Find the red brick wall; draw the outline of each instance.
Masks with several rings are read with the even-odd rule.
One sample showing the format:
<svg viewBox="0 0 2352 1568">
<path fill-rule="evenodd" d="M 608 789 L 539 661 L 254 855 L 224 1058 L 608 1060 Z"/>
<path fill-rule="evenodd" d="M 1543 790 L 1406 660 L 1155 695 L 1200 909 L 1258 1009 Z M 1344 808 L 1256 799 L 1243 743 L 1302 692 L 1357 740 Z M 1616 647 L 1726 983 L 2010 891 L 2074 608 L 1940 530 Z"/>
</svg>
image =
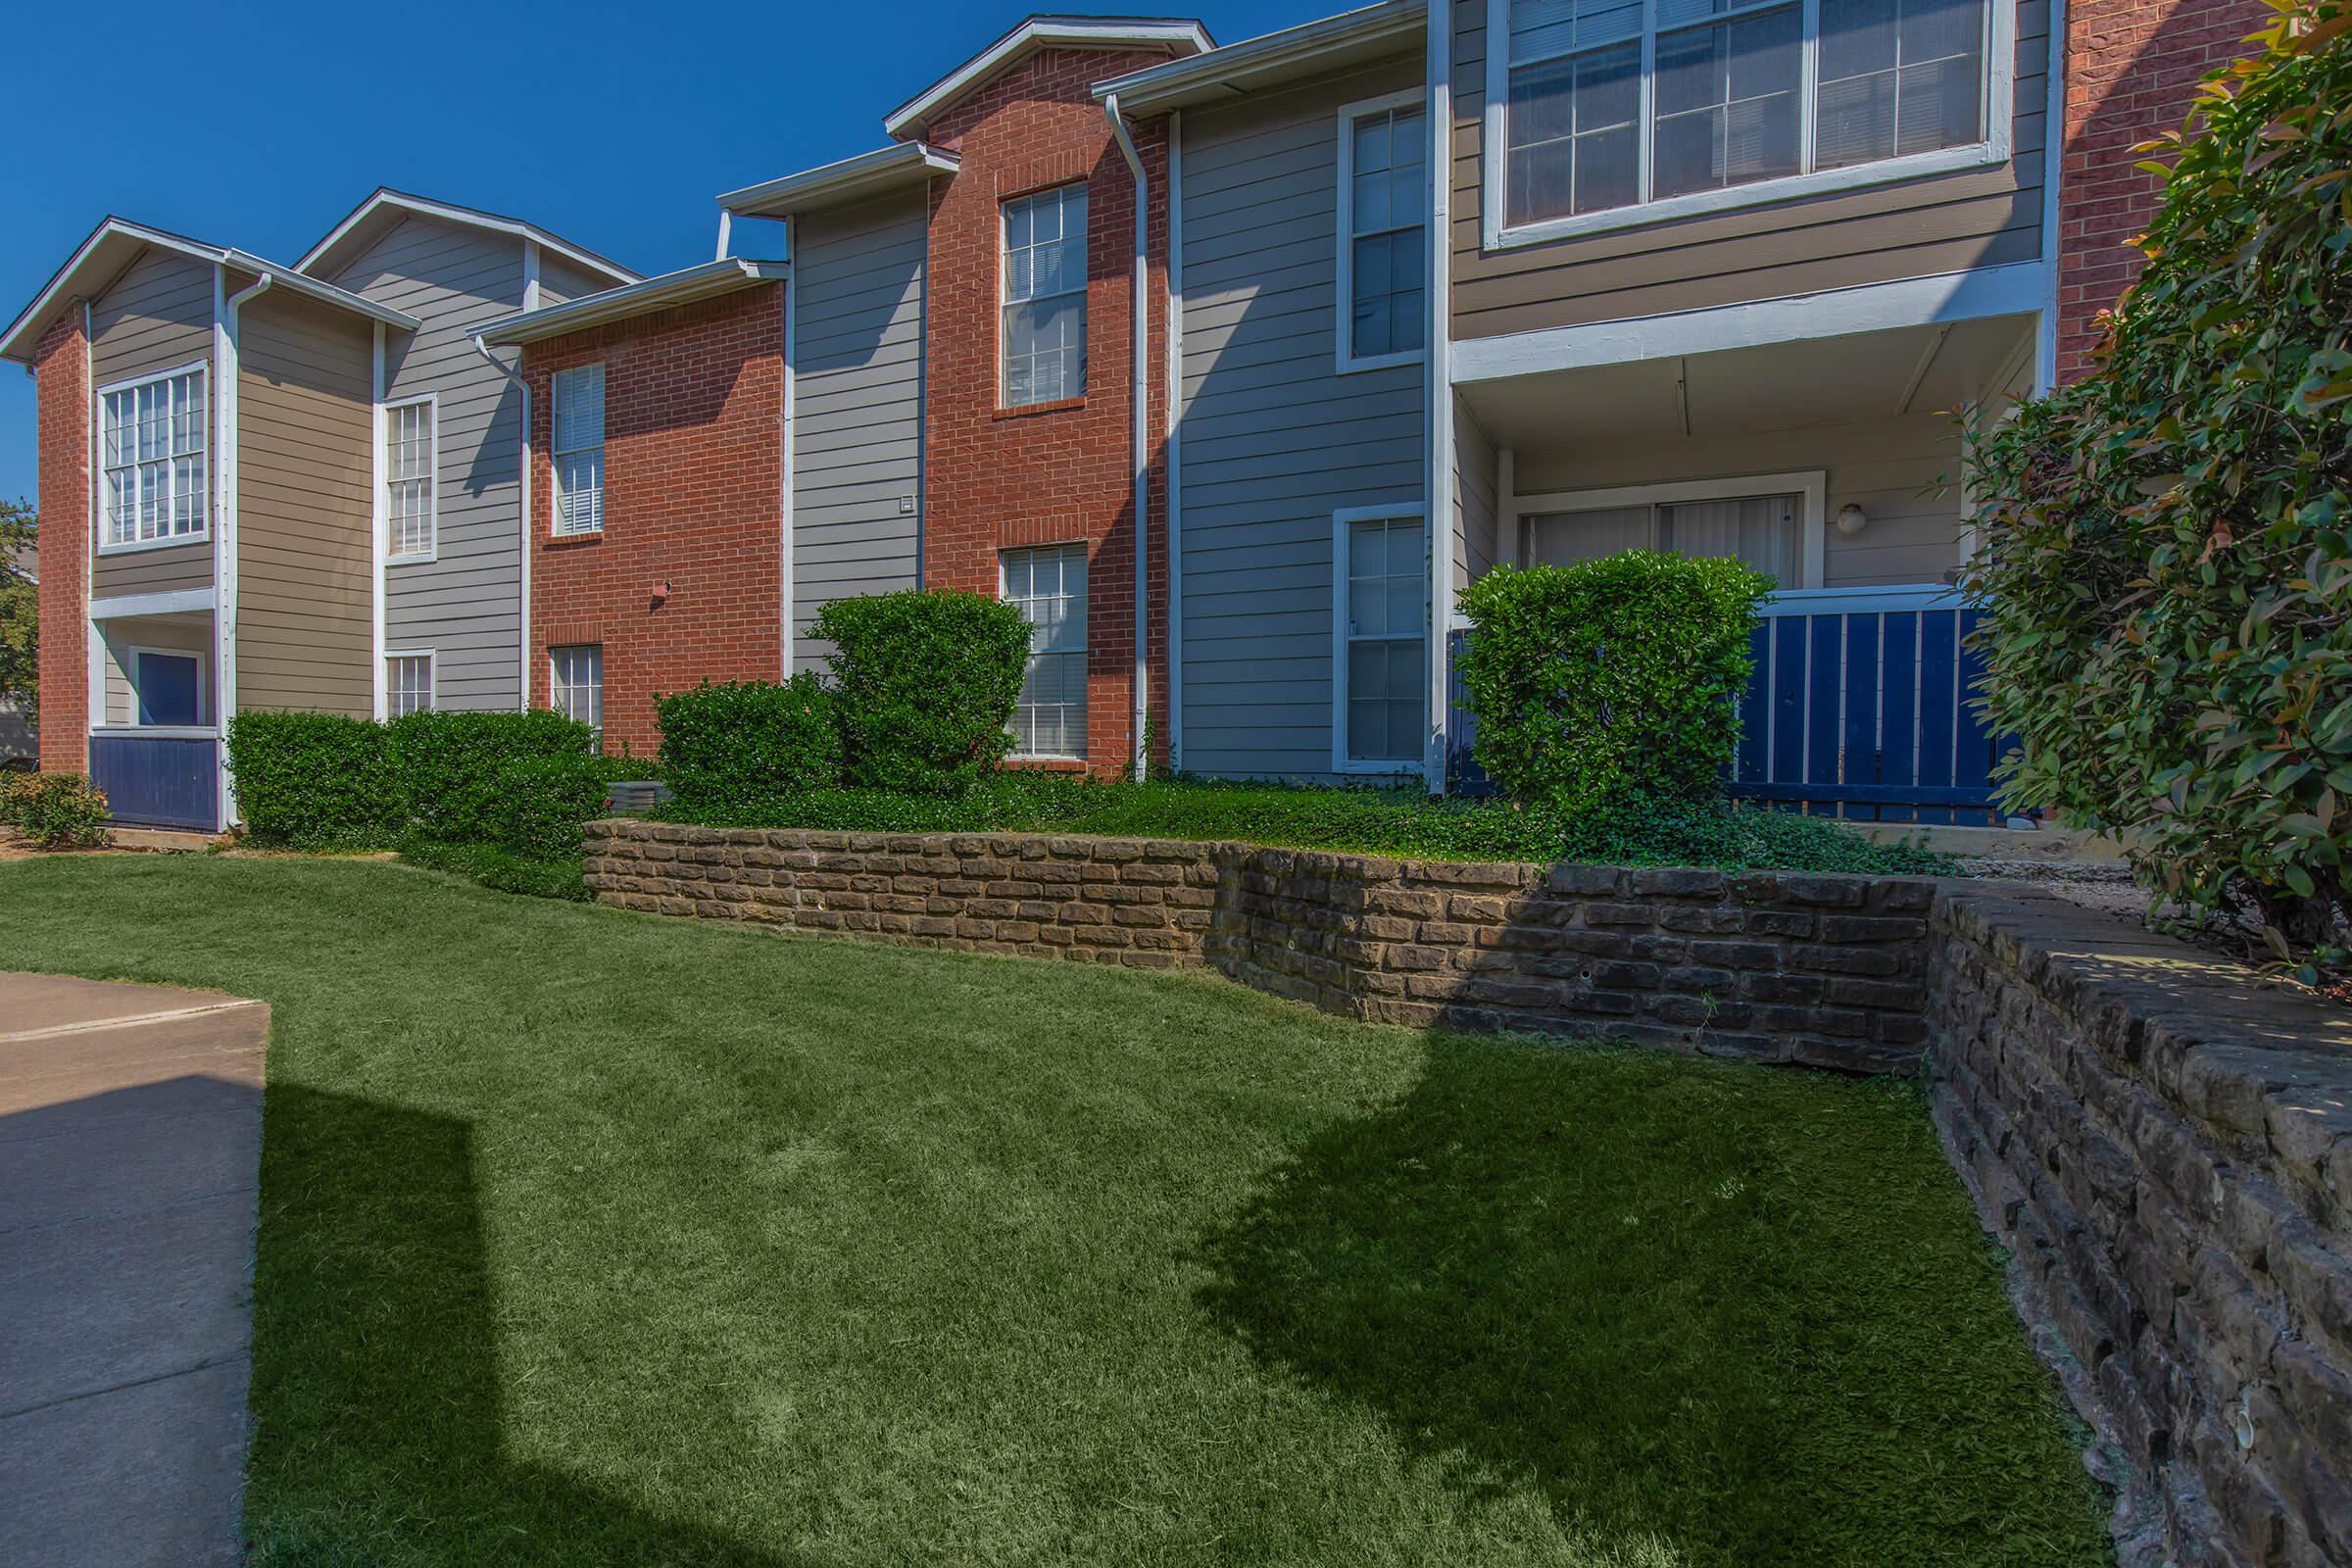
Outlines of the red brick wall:
<svg viewBox="0 0 2352 1568">
<path fill-rule="evenodd" d="M 2127 243 L 2144 230 L 2154 213 L 2159 180 L 2133 165 L 2150 155 L 2132 153 L 2132 146 L 2181 124 L 2198 83 L 2211 70 L 2244 52 L 2241 41 L 2271 15 L 2260 0 L 2070 0 L 2067 19 L 2067 78 L 2060 215 L 2058 376 L 2065 382 L 2086 372 L 2102 333 L 2099 314 L 2117 304 L 2142 260 Z"/>
<path fill-rule="evenodd" d="M 36 351 L 39 514 L 40 707 L 39 760 L 44 771 L 81 772 L 87 769 L 88 630 L 85 599 L 91 533 L 88 506 L 92 482 L 89 421 L 92 406 L 88 352 L 80 303 L 71 303 L 41 339 Z"/>
<path fill-rule="evenodd" d="M 652 698 L 710 679 L 778 679 L 782 662 L 780 469 L 784 285 L 766 282 L 720 297 L 530 346 L 522 368 L 532 398 L 531 704 L 549 705 L 548 648 L 578 643 L 603 644 L 606 748 L 647 758 L 659 749 Z M 606 367 L 605 521 L 603 534 L 568 540 L 551 538 L 550 384 L 554 370 L 601 358 Z"/>
<path fill-rule="evenodd" d="M 926 585 L 998 592 L 1000 550 L 1024 545 L 1085 541 L 1089 546 L 1089 769 L 1111 774 L 1131 766 L 1138 741 L 1132 732 L 1135 529 L 1131 446 L 1133 180 L 1090 84 L 1165 57 L 1142 52 L 1058 49 L 1042 52 L 999 74 L 936 121 L 930 139 L 961 155 L 958 174 L 936 189 L 930 222 L 924 564 Z M 1088 367 L 1085 398 L 1022 411 L 999 410 L 1001 201 L 1078 179 L 1088 182 Z M 1148 395 L 1153 473 L 1150 495 L 1150 699 L 1155 754 L 1165 756 L 1165 485 L 1158 462 L 1166 425 L 1164 318 L 1166 223 L 1164 133 L 1154 124 L 1136 133 L 1151 184 L 1152 368 Z"/>
</svg>

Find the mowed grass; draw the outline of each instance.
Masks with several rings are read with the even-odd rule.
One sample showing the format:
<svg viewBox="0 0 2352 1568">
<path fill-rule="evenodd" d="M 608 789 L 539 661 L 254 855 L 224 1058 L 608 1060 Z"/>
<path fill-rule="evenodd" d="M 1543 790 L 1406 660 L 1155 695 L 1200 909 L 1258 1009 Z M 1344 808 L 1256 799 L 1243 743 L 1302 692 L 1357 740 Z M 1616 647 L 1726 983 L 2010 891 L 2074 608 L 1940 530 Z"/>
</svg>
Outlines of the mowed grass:
<svg viewBox="0 0 2352 1568">
<path fill-rule="evenodd" d="M 2099 1502 L 1914 1089 L 1636 1052 L 1430 1036 L 1342 1022 L 1219 981 L 810 941 L 508 897 L 385 862 L 100 857 L 0 864 L 0 965 L 221 988 L 271 1003 L 247 1525 L 260 1564 L 1547 1564 L 1583 1568 L 1778 1564 L 2084 1564 L 2107 1558 Z"/>
</svg>

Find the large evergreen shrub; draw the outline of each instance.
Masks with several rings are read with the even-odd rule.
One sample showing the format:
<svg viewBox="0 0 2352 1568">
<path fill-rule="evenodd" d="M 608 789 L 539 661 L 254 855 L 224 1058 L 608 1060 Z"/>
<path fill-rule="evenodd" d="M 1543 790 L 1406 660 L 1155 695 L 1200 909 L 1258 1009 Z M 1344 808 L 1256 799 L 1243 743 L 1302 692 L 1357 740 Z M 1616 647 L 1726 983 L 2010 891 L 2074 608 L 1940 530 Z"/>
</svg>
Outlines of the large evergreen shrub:
<svg viewBox="0 0 2352 1568">
<path fill-rule="evenodd" d="M 1689 801 L 1714 795 L 1740 736 L 1736 703 L 1750 674 L 1749 638 L 1757 605 L 1773 584 L 1737 561 L 1629 551 L 1567 567 L 1498 568 L 1470 585 L 1460 603 L 1472 625 L 1460 669 L 1477 724 L 1475 759 L 1514 799 L 1572 814 L 1635 804 Z"/>
<path fill-rule="evenodd" d="M 688 691 L 656 698 L 662 778 L 682 803 L 698 808 L 723 809 L 840 784 L 843 751 L 830 697 L 813 671 L 803 671 L 784 683 L 747 681 L 704 682 Z"/>
<path fill-rule="evenodd" d="M 836 600 L 821 608 L 811 635 L 830 642 L 835 711 L 844 746 L 847 783 L 858 786 L 934 795 L 955 794 L 994 771 L 1011 745 L 1008 724 L 1023 682 L 1030 649 L 1030 627 L 1017 607 L 973 592 L 948 591 L 897 593 Z"/>
<path fill-rule="evenodd" d="M 2254 41 L 2259 52 L 2209 81 L 2188 126 L 2158 144 L 2172 159 L 2159 213 L 2141 242 L 2147 266 L 2115 314 L 2094 373 L 1984 431 L 1972 462 L 1984 548 L 1973 586 L 1985 608 L 1986 722 L 2024 743 L 2003 775 L 2011 808 L 2055 807 L 2070 822 L 2123 832 L 2140 870 L 2161 890 L 2199 906 L 2252 906 L 2280 954 L 2328 943 L 2333 918 L 2349 912 L 2346 864 L 2352 841 L 2352 16 L 2331 1 L 2287 11 Z"/>
</svg>

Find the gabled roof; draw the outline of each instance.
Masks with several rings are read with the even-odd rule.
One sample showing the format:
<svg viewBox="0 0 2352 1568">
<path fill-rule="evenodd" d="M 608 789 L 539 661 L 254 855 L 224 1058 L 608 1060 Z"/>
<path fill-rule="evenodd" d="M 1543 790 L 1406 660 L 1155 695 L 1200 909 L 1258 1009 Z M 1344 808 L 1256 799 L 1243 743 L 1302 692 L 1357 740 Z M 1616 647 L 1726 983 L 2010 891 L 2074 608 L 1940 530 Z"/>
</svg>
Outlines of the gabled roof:
<svg viewBox="0 0 2352 1568">
<path fill-rule="evenodd" d="M 296 270 L 314 274 L 330 270 L 363 251 L 406 216 L 413 214 L 469 227 L 530 239 L 614 285 L 637 281 L 641 274 L 528 221 L 379 186 L 300 259 Z"/>
<path fill-rule="evenodd" d="M 836 206 L 925 183 L 936 174 L 953 174 L 960 165 L 957 156 L 918 141 L 901 143 L 720 195 L 717 200 L 721 209 L 741 216 L 776 219 Z"/>
<path fill-rule="evenodd" d="M 0 357 L 30 365 L 42 331 L 69 299 L 95 297 L 123 272 L 146 248 L 162 249 L 270 279 L 273 285 L 407 331 L 420 325 L 416 318 L 238 249 L 220 247 L 111 216 L 103 220 L 0 337 Z"/>
<path fill-rule="evenodd" d="M 1383 0 L 1375 4 L 1096 83 L 1092 90 L 1098 102 L 1114 94 L 1127 114 L 1150 114 L 1200 103 L 1224 101 L 1311 74 L 1343 69 L 1419 45 L 1425 33 L 1426 0 Z"/>
<path fill-rule="evenodd" d="M 789 275 L 789 265 L 781 262 L 726 258 L 562 303 L 493 320 L 471 334 L 479 341 L 493 345 L 524 344 L 701 300 Z"/>
<path fill-rule="evenodd" d="M 1215 45 L 1200 22 L 1181 19 L 1099 18 L 1034 15 L 885 117 L 885 131 L 897 140 L 923 135 L 940 113 L 999 72 L 1043 49 L 1060 46 L 1157 49 L 1178 57 L 1203 53 Z"/>
</svg>

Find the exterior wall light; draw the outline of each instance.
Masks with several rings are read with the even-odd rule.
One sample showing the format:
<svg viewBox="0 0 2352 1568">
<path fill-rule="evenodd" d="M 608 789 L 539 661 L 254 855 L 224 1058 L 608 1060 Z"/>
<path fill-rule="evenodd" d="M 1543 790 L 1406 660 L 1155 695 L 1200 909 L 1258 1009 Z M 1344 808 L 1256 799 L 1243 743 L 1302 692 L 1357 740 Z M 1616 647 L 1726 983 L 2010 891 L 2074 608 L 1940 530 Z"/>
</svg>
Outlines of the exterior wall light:
<svg viewBox="0 0 2352 1568">
<path fill-rule="evenodd" d="M 1837 528 L 1841 535 L 1851 536 L 1860 534 L 1867 525 L 1868 519 L 1863 510 L 1856 504 L 1849 503 L 1840 508 L 1836 519 Z"/>
</svg>

